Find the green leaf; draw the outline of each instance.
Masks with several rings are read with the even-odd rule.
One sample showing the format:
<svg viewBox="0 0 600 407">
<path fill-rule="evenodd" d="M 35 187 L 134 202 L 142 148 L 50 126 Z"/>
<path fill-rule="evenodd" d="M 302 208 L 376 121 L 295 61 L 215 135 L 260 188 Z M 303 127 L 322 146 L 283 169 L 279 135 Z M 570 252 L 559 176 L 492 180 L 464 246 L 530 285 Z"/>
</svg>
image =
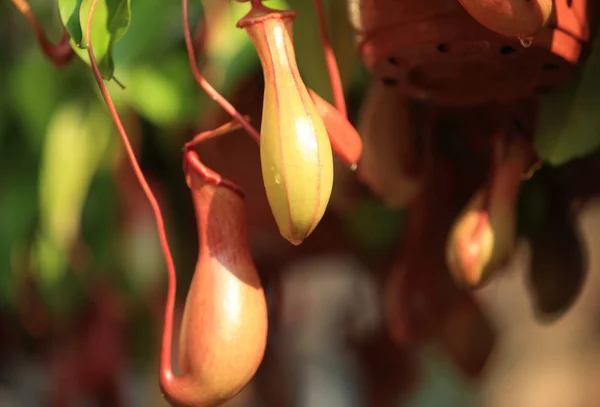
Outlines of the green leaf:
<svg viewBox="0 0 600 407">
<path fill-rule="evenodd" d="M 10 110 L 11 114 L 19 123 L 23 130 L 22 134 L 30 149 L 36 152 L 40 150 L 48 123 L 52 117 L 60 98 L 61 89 L 60 74 L 53 66 L 45 61 L 43 55 L 35 49 L 31 49 L 20 55 L 18 59 L 13 60 L 6 87 L 0 92 L 6 95 L 8 100 L 1 110 Z"/>
<path fill-rule="evenodd" d="M 130 0 L 98 0 L 94 15 L 91 36 L 94 54 L 103 78 L 109 81 L 113 76 L 114 70 L 113 49 L 114 45 L 125 33 L 129 26 L 131 13 Z M 62 21 L 71 37 L 71 45 L 79 57 L 89 65 L 90 61 L 87 50 L 87 40 L 86 36 L 89 16 L 93 0 L 59 0 L 59 10 Z"/>
<path fill-rule="evenodd" d="M 0 305 L 4 306 L 15 303 L 16 297 L 18 273 L 22 267 L 18 264 L 22 256 L 23 248 L 26 244 L 28 235 L 34 224 L 36 212 L 36 207 L 34 198 L 36 191 L 35 180 L 27 174 L 17 173 L 12 174 L 9 185 L 0 185 L 0 192 L 0 239 L 0 273 Z"/>
<path fill-rule="evenodd" d="M 161 61 L 164 53 L 174 47 L 180 54 L 183 50 L 180 44 L 172 41 L 172 32 L 181 26 L 181 6 L 179 2 L 173 3 L 162 0 L 145 0 L 141 1 L 133 1 L 130 13 L 137 18 L 131 20 L 127 32 L 115 45 L 113 54 L 115 59 L 119 62 L 119 69 L 124 66 L 134 66 L 142 61 L 147 62 Z M 129 80 L 127 83 L 129 89 Z"/>
<path fill-rule="evenodd" d="M 538 120 L 538 130 L 535 137 L 534 146 L 539 157 L 546 162 L 554 166 L 558 166 L 591 153 L 600 147 L 600 116 L 599 112 L 600 100 L 600 41 L 595 41 L 590 54 L 584 65 L 568 85 L 556 93 L 549 95 L 543 99 Z"/>
<path fill-rule="evenodd" d="M 90 185 L 88 195 L 84 207 L 82 208 L 81 223 L 81 237 L 89 247 L 93 256 L 94 262 L 94 268 L 101 270 L 105 272 L 113 270 L 115 262 L 115 241 L 117 237 L 118 203 L 116 187 L 113 173 L 110 168 L 103 168 L 95 176 Z"/>
<path fill-rule="evenodd" d="M 82 0 L 59 0 L 58 3 L 59 12 L 62 22 L 66 29 L 73 43 L 77 45 L 82 43 L 83 39 L 79 16 Z"/>
<path fill-rule="evenodd" d="M 30 236 L 35 227 L 37 211 L 37 204 L 36 200 L 38 175 L 36 154 L 28 148 L 28 140 L 10 126 L 6 126 L 7 134 L 0 148 L 0 178 L 0 308 L 8 307 L 15 308 L 18 303 L 18 294 L 19 280 L 29 268 L 27 259 Z M 5 94 L 9 101 L 11 94 Z M 14 114 L 7 109 L 14 119 Z"/>
<path fill-rule="evenodd" d="M 517 206 L 518 215 L 517 220 L 517 224 L 519 236 L 531 237 L 539 234 L 548 221 L 548 207 L 544 194 L 543 186 L 540 182 L 540 177 L 536 173 L 532 179 L 524 183 L 520 191 Z"/>
<path fill-rule="evenodd" d="M 73 101 L 68 104 L 60 106 L 48 130 L 41 163 L 39 200 L 40 208 L 40 228 L 36 245 L 36 262 L 38 266 L 38 276 L 42 285 L 55 286 L 63 279 L 67 269 L 67 257 L 70 249 L 78 237 L 80 230 L 81 215 L 91 182 L 101 163 L 102 159 L 108 148 L 112 133 L 112 126 L 99 103 L 89 104 Z"/>
<path fill-rule="evenodd" d="M 122 97 L 141 114 L 155 125 L 165 127 L 179 124 L 191 120 L 198 115 L 197 88 L 193 78 L 189 71 L 187 56 L 181 53 L 177 53 L 151 65 L 139 65 L 123 71 L 123 78 L 128 84 L 127 91 L 122 93 Z"/>
</svg>

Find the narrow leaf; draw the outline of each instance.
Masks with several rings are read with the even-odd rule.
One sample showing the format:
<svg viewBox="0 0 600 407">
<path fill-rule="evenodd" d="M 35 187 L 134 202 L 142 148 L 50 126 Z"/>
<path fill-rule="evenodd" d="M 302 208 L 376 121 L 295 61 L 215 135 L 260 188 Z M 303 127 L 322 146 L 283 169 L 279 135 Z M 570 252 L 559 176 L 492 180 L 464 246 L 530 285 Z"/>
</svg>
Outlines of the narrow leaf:
<svg viewBox="0 0 600 407">
<path fill-rule="evenodd" d="M 65 26 L 71 39 L 72 44 L 81 44 L 83 40 L 83 36 L 79 17 L 82 0 L 58 0 L 59 13 L 63 24 Z"/>
<path fill-rule="evenodd" d="M 538 156 L 543 160 L 554 166 L 559 166 L 573 159 L 581 157 L 591 153 L 600 147 L 600 117 L 598 110 L 600 99 L 600 42 L 596 41 L 588 58 L 579 72 L 567 86 L 556 93 L 549 95 L 543 99 L 538 120 L 538 130 L 535 137 L 534 144 Z"/>
<path fill-rule="evenodd" d="M 130 9 L 130 0 L 98 0 L 94 16 L 91 34 L 94 52 L 101 72 L 104 79 L 109 80 L 113 77 L 114 68 L 113 51 L 113 46 L 125 33 L 129 26 L 131 14 Z M 77 54 L 89 65 L 90 63 L 87 51 L 87 41 L 86 36 L 88 20 L 93 0 L 59 0 L 59 8 L 61 19 L 71 37 L 71 44 Z"/>
<path fill-rule="evenodd" d="M 36 256 L 41 284 L 52 285 L 57 284 L 65 275 L 67 262 L 65 257 L 80 232 L 81 215 L 91 182 L 108 147 L 113 129 L 98 103 L 85 109 L 81 103 L 73 102 L 59 108 L 48 130 L 40 171 L 40 228 L 36 245 Z"/>
</svg>

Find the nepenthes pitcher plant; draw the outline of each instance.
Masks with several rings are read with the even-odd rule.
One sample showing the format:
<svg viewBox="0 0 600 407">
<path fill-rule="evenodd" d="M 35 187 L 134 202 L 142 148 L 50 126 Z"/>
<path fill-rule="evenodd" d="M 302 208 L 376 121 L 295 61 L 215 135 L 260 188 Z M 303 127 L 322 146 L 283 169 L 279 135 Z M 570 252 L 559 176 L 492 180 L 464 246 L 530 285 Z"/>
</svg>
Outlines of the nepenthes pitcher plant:
<svg viewBox="0 0 600 407">
<path fill-rule="evenodd" d="M 194 136 L 183 148 L 184 176 L 194 204 L 199 243 L 197 264 L 187 296 L 179 339 L 179 372 L 175 372 L 171 362 L 176 276 L 160 207 L 141 170 L 96 61 L 91 33 L 98 0 L 91 0 L 85 37 L 92 70 L 137 178 L 153 210 L 168 271 L 168 285 L 158 382 L 169 403 L 182 407 L 217 406 L 237 395 L 253 377 L 263 358 L 267 335 L 267 308 L 263 287 L 250 253 L 242 189 L 203 164 L 195 150 L 205 141 L 241 128 L 259 144 L 262 176 L 268 202 L 282 237 L 296 247 L 311 235 L 324 215 L 332 193 L 336 158 L 354 172 L 359 180 L 389 206 L 410 208 L 411 216 L 401 258 L 395 263 L 386 288 L 385 301 L 390 329 L 396 342 L 403 343 L 439 334 L 437 311 L 444 306 L 423 305 L 423 297 L 434 297 L 433 302 L 470 303 L 455 292 L 444 297 L 447 286 L 435 281 L 438 275 L 427 270 L 449 270 L 457 285 L 470 288 L 481 286 L 508 261 L 514 250 L 516 235 L 516 201 L 521 182 L 528 177 L 535 160 L 528 132 L 499 118 L 495 133 L 482 144 L 490 162 L 485 181 L 448 225 L 440 214 L 438 227 L 449 230 L 447 236 L 432 245 L 428 236 L 437 218 L 431 184 L 440 180 L 440 169 L 434 163 L 433 123 L 445 113 L 429 104 L 430 113 L 425 114 L 419 156 L 408 152 L 416 147 L 410 129 L 395 126 L 397 116 L 405 113 L 407 101 L 388 89 L 398 82 L 388 77 L 372 88 L 357 130 L 349 120 L 336 60 L 328 39 L 321 0 L 315 0 L 323 50 L 333 93 L 334 107 L 305 85 L 295 59 L 293 32 L 294 11 L 270 9 L 263 0 L 236 0 L 247 4 L 250 10 L 236 24 L 251 39 L 261 64 L 265 82 L 260 132 L 210 85 L 199 70 L 188 17 L 188 0 L 181 1 L 186 46 L 192 73 L 200 87 L 231 116 L 231 122 Z M 549 1 L 524 2 L 512 15 L 504 9 L 493 9 L 490 2 L 460 0 L 456 6 L 493 31 L 527 41 L 549 22 L 552 7 Z M 71 60 L 74 54 L 66 30 L 58 44 L 50 44 L 26 1 L 12 0 L 31 25 L 42 50 L 59 69 Z M 427 263 L 427 253 L 432 247 L 445 255 L 444 264 Z M 405 269 L 421 269 L 419 274 L 406 274 Z M 449 47 L 439 44 L 438 51 L 445 54 Z M 388 57 L 389 65 L 398 65 L 396 58 Z M 408 171 L 409 162 L 418 170 Z"/>
</svg>

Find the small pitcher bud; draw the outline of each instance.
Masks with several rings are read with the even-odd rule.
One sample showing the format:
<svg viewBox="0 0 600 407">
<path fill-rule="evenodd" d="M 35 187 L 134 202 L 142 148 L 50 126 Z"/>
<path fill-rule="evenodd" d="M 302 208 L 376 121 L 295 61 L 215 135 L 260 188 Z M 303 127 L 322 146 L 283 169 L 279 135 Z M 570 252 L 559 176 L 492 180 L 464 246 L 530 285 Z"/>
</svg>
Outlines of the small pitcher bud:
<svg viewBox="0 0 600 407">
<path fill-rule="evenodd" d="M 161 388 L 169 402 L 175 407 L 215 407 L 230 399 L 245 387 L 255 373 L 263 358 L 267 333 L 267 315 L 265 295 L 256 269 L 249 253 L 245 214 L 241 193 L 238 189 L 202 165 L 193 151 L 188 151 L 186 157 L 187 163 L 193 163 L 204 172 L 200 173 L 192 168 L 187 171 L 187 180 L 193 196 L 199 239 L 199 256 L 185 306 L 180 334 L 179 355 L 180 376 L 174 376 L 169 365 L 161 367 Z M 170 352 L 170 348 L 163 348 L 163 352 Z"/>
<path fill-rule="evenodd" d="M 297 67 L 292 39 L 292 20 L 297 14 L 292 11 L 275 11 L 253 2 L 251 11 L 238 22 L 238 27 L 245 28 L 256 49 L 263 68 L 265 85 L 260 144 L 262 174 L 268 200 L 281 234 L 294 245 L 299 245 L 312 232 L 323 216 L 332 192 L 333 178 L 333 163 L 332 150 L 325 126 L 301 78 Z"/>
<path fill-rule="evenodd" d="M 451 228 L 447 242 L 446 253 L 447 264 L 456 281 L 470 287 L 480 286 L 488 279 L 493 271 L 505 265 L 514 251 L 516 240 L 516 201 L 521 182 L 531 160 L 530 145 L 524 140 L 519 138 L 510 145 L 505 159 L 500 159 L 493 172 L 489 185 L 476 192 Z"/>
</svg>

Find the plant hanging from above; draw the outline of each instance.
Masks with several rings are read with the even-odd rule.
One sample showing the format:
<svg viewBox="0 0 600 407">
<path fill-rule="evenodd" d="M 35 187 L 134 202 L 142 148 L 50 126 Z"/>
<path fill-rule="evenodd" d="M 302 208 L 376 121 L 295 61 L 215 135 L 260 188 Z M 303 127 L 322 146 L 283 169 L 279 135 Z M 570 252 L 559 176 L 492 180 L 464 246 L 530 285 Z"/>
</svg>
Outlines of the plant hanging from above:
<svg viewBox="0 0 600 407">
<path fill-rule="evenodd" d="M 256 50 L 263 72 L 265 84 L 260 132 L 227 100 L 212 87 L 199 70 L 190 29 L 187 0 L 181 0 L 185 42 L 192 74 L 202 89 L 232 117 L 230 122 L 216 129 L 199 134 L 184 146 L 184 174 L 194 204 L 199 245 L 195 272 L 187 295 L 179 341 L 179 372 L 175 372 L 171 362 L 176 276 L 159 205 L 142 172 L 104 82 L 114 78 L 113 45 L 125 34 L 130 20 L 129 0 L 117 0 L 111 5 L 105 0 L 58 0 L 64 31 L 58 45 L 49 41 L 25 0 L 11 0 L 29 22 L 44 53 L 58 67 L 63 67 L 76 54 L 91 66 L 96 81 L 120 136 L 135 174 L 153 210 L 169 276 L 162 343 L 159 381 L 163 393 L 172 405 L 184 407 L 217 406 L 235 396 L 251 380 L 263 358 L 267 334 L 267 310 L 264 291 L 249 249 L 243 194 L 238 187 L 204 165 L 194 149 L 204 141 L 242 128 L 259 144 L 263 181 L 270 208 L 281 235 L 296 247 L 309 237 L 323 217 L 330 199 L 334 178 L 334 154 L 348 167 L 356 171 L 362 152 L 361 137 L 349 121 L 337 64 L 327 37 L 320 0 L 315 0 L 325 59 L 333 91 L 334 107 L 305 85 L 296 61 L 293 37 L 295 11 L 270 9 L 260 0 L 237 0 L 251 8 L 236 26 L 246 32 Z M 478 288 L 507 262 L 514 249 L 516 236 L 516 201 L 521 181 L 533 158 L 530 141 L 519 136 L 512 138 L 495 138 L 493 142 L 494 160 L 487 184 L 478 190 L 455 220 L 444 243 L 446 264 L 458 284 Z M 362 121 L 366 150 L 363 169 L 356 174 L 387 204 L 398 208 L 417 207 L 416 200 L 431 192 L 414 170 L 416 158 L 416 137 L 410 129 L 408 102 L 393 87 L 398 81 L 383 78 Z M 393 275 L 415 296 L 403 296 L 412 300 L 416 324 L 429 330 L 427 315 L 443 308 L 434 274 L 423 274 L 416 280 L 402 269 L 402 274 Z M 495 20 L 497 32 L 522 38 L 532 35 L 546 23 L 551 9 L 541 0 L 519 4 L 527 10 L 540 5 L 540 13 L 523 15 L 528 19 Z M 460 0 L 464 8 L 483 23 L 491 14 L 481 14 L 483 2 Z M 423 293 L 432 293 L 436 301 L 422 310 L 418 309 Z M 435 219 L 430 209 L 426 214 L 423 205 L 418 218 Z M 426 146 L 426 160 L 434 161 L 434 150 Z M 399 64 L 395 58 L 386 56 L 391 67 Z M 395 291 L 389 297 L 395 300 L 404 298 Z M 420 249 L 419 257 L 426 259 L 426 249 Z M 446 47 L 437 48 L 440 54 L 449 53 Z M 443 269 L 437 263 L 429 268 Z"/>
<path fill-rule="evenodd" d="M 295 13 L 291 11 L 276 11 L 265 7 L 259 3 L 252 3 L 252 10 L 238 22 L 238 27 L 245 28 L 256 48 L 262 64 L 265 80 L 264 101 L 260 145 L 262 172 L 268 200 L 282 235 L 293 244 L 298 245 L 314 230 L 324 213 L 331 194 L 333 182 L 333 160 L 331 147 L 324 124 L 299 75 L 293 51 L 291 25 Z"/>
<path fill-rule="evenodd" d="M 187 2 L 183 0 L 183 6 L 187 48 L 194 75 L 197 81 L 260 145 L 263 179 L 269 203 L 282 236 L 295 245 L 301 244 L 317 225 L 325 212 L 333 184 L 333 165 L 332 148 L 343 161 L 355 169 L 362 149 L 360 137 L 345 116 L 345 104 L 340 110 L 333 107 L 304 85 L 297 68 L 292 39 L 292 20 L 296 13 L 290 10 L 284 11 L 270 9 L 262 5 L 262 1 L 251 1 L 251 11 L 238 22 L 238 27 L 245 29 L 257 50 L 263 69 L 265 80 L 263 111 L 260 135 L 235 109 L 232 105 L 214 90 L 198 70 L 187 19 Z M 334 88 L 334 94 L 343 94 L 341 89 Z"/>
<path fill-rule="evenodd" d="M 295 245 L 300 244 L 314 229 L 325 211 L 333 180 L 331 137 L 343 161 L 355 166 L 361 151 L 359 136 L 342 113 L 308 90 L 302 83 L 295 62 L 291 40 L 291 12 L 271 10 L 263 6 L 260 1 L 253 1 L 251 11 L 240 21 L 254 41 L 265 72 L 265 102 L 261 135 L 204 79 L 197 66 L 189 27 L 187 1 L 183 0 L 183 16 L 186 42 L 191 68 L 198 83 L 233 117 L 234 121 L 212 131 L 201 133 L 186 145 L 184 162 L 187 182 L 193 197 L 200 245 L 196 270 L 187 298 L 180 335 L 180 375 L 173 373 L 171 353 L 176 276 L 159 206 L 136 160 L 126 134 L 104 82 L 102 73 L 95 56 L 92 29 L 97 0 L 93 0 L 90 6 L 85 35 L 88 55 L 96 80 L 126 149 L 135 173 L 153 209 L 168 270 L 169 280 L 161 356 L 160 385 L 167 399 L 176 407 L 217 406 L 235 396 L 251 379 L 262 359 L 265 347 L 267 331 L 266 303 L 262 286 L 249 252 L 241 190 L 202 164 L 194 150 L 195 145 L 243 126 L 254 139 L 260 140 L 263 171 L 268 196 L 282 235 Z M 289 187 L 282 189 L 276 186 L 283 182 Z M 320 111 L 327 119 L 324 124 Z"/>
</svg>

